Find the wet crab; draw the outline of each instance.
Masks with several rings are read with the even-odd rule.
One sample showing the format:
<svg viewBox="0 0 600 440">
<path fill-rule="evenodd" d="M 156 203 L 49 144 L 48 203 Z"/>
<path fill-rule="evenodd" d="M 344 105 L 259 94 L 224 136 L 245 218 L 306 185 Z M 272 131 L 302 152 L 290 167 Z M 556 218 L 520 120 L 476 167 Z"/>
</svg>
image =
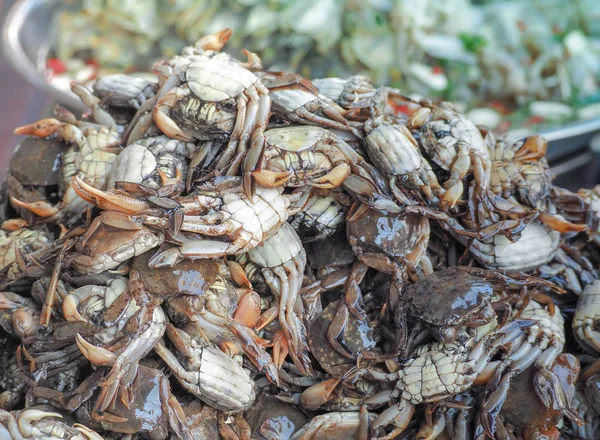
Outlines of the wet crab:
<svg viewBox="0 0 600 440">
<path fill-rule="evenodd" d="M 224 411 L 242 411 L 248 409 L 253 403 L 255 398 L 254 383 L 247 372 L 232 359 L 219 349 L 207 343 L 202 344 L 191 338 L 186 332 L 171 325 L 167 325 L 167 334 L 180 355 L 175 356 L 161 341 L 156 345 L 155 350 L 173 371 L 177 379 L 186 390 L 217 409 Z M 178 359 L 182 359 L 182 364 Z"/>
<path fill-rule="evenodd" d="M 54 206 L 44 200 L 26 203 L 12 197 L 11 202 L 21 208 L 29 210 L 41 217 L 48 222 L 65 222 L 72 225 L 84 211 L 88 205 L 78 197 L 71 186 L 71 177 L 77 176 L 93 187 L 104 189 L 107 181 L 107 175 L 120 150 L 121 135 L 115 130 L 114 120 L 106 113 L 106 117 L 111 121 L 112 127 L 101 124 L 88 123 L 77 125 L 70 122 L 62 122 L 53 118 L 44 119 L 29 125 L 15 129 L 15 134 L 29 134 L 44 138 L 56 133 L 59 138 L 72 145 L 65 154 L 62 165 L 61 178 L 59 184 L 63 194 L 62 199 L 58 206 Z M 90 91 L 80 85 L 74 84 L 73 87 L 79 94 L 85 102 L 93 97 Z"/>
<path fill-rule="evenodd" d="M 438 340 L 449 343 L 455 340 L 461 327 L 479 328 L 495 319 L 496 313 L 494 307 L 510 307 L 515 301 L 509 298 L 511 290 L 516 290 L 515 297 L 519 298 L 520 290 L 529 288 L 528 295 L 541 301 L 549 301 L 540 293 L 543 288 L 559 293 L 564 292 L 551 283 L 520 273 L 505 275 L 492 271 L 458 266 L 436 271 L 414 284 L 407 286 L 400 297 L 396 313 L 399 320 L 405 312 L 413 319 L 431 329 Z M 541 290 L 530 290 L 536 287 Z M 502 299 L 495 303 L 494 299 Z"/>
<path fill-rule="evenodd" d="M 464 191 L 462 180 L 469 172 L 473 172 L 477 185 L 485 187 L 489 186 L 491 166 L 490 156 L 484 139 L 477 127 L 456 110 L 451 104 L 444 102 L 438 105 L 433 105 L 429 102 L 421 101 L 421 108 L 412 115 L 409 121 L 409 125 L 419 130 L 422 147 L 427 156 L 443 169 L 449 171 L 450 175 L 443 185 L 446 191 L 445 200 L 451 208 L 458 202 Z"/>
<path fill-rule="evenodd" d="M 358 75 L 345 78 L 337 78 L 333 77 L 327 78 L 315 79 L 311 81 L 321 94 L 332 100 L 345 109 L 349 109 L 355 103 L 371 97 L 375 94 L 376 90 L 371 83 L 370 79 L 364 76 Z"/>
<path fill-rule="evenodd" d="M 11 412 L 0 410 L 0 434 L 3 438 L 20 439 L 30 438 L 39 439 L 45 438 L 49 439 L 68 440 L 101 440 L 102 438 L 98 433 L 82 425 L 76 424 L 71 426 L 60 419 L 64 417 L 55 411 L 49 412 L 47 406 L 43 406 L 38 408 L 29 408 L 21 411 Z"/>
<path fill-rule="evenodd" d="M 344 194 L 334 194 L 330 195 L 317 193 L 312 192 L 301 212 L 291 218 L 290 223 L 294 228 L 303 242 L 304 243 L 327 239 L 337 232 L 344 225 L 346 212 L 349 205 L 349 200 L 344 200 Z M 343 203 L 339 202 L 341 198 Z"/>
<path fill-rule="evenodd" d="M 370 174 L 371 166 L 346 143 L 342 139 L 331 132 L 321 127 L 307 126 L 288 126 L 288 127 L 268 129 L 265 133 L 265 149 L 262 159 L 256 163 L 256 170 L 251 173 L 259 184 L 266 187 L 272 187 L 280 185 L 293 186 L 313 186 L 319 188 L 332 188 L 340 186 L 352 171 L 368 180 L 372 180 Z"/>
<path fill-rule="evenodd" d="M 219 169 L 229 166 L 232 159 L 237 155 L 236 165 L 229 170 L 235 174 L 244 158 L 244 170 L 251 170 L 262 151 L 264 139 L 263 134 L 269 118 L 271 103 L 269 92 L 260 79 L 240 64 L 218 57 L 196 57 L 193 55 L 181 57 L 165 65 L 169 76 L 162 79 L 158 98 L 152 111 L 154 121 L 163 133 L 172 138 L 187 141 L 196 140 L 223 140 L 229 142 L 217 165 Z M 250 174 L 246 173 L 244 184 L 249 197 L 251 192 Z M 245 158 L 243 153 L 249 150 Z"/>
<path fill-rule="evenodd" d="M 115 187 L 115 182 L 123 181 L 143 184 L 155 188 L 168 185 L 174 185 L 174 192 L 181 191 L 185 180 L 184 176 L 187 174 L 188 162 L 195 149 L 195 144 L 171 139 L 165 136 L 158 136 L 144 139 L 131 144 L 124 149 L 115 160 L 108 176 L 106 188 L 111 189 Z"/>
<path fill-rule="evenodd" d="M 185 258 L 206 258 L 240 254 L 251 250 L 276 232 L 281 224 L 300 209 L 304 201 L 302 193 L 284 194 L 282 188 L 257 188 L 256 197 L 252 200 L 247 198 L 242 188 L 236 185 L 240 183 L 239 178 L 222 182 L 215 182 L 214 186 L 207 185 L 188 196 L 172 199 L 185 215 L 178 229 L 184 233 L 200 234 L 215 237 L 230 238 L 231 242 L 214 239 L 194 238 L 199 236 L 194 234 L 191 238 L 177 237 L 180 246 L 162 251 L 155 255 L 151 262 L 154 267 L 170 266 Z M 114 209 L 129 214 L 136 214 L 140 221 L 163 230 L 171 230 L 172 224 L 168 217 L 158 217 L 143 215 L 143 211 L 148 212 L 154 206 L 143 199 L 139 199 L 121 191 L 102 192 L 88 185 L 75 177 L 73 185 L 79 196 L 104 209 Z"/>
<path fill-rule="evenodd" d="M 33 276 L 43 274 L 43 270 L 36 266 L 29 265 L 26 259 L 27 255 L 42 250 L 51 243 L 53 236 L 46 228 L 38 228 L 34 229 L 25 228 L 12 231 L 0 230 L 0 281 L 5 282 L 9 282 L 17 280 L 29 274 Z"/>
<path fill-rule="evenodd" d="M 306 260 L 306 255 L 301 242 L 293 227 L 287 223 L 283 223 L 276 234 L 257 247 L 251 250 L 239 260 L 243 265 L 247 273 L 258 271 L 264 279 L 272 294 L 276 296 L 278 304 L 274 316 L 278 317 L 284 340 L 275 344 L 274 352 L 289 353 L 295 364 L 303 373 L 310 374 L 311 370 L 310 361 L 306 339 L 306 330 L 303 320 L 304 314 L 303 305 L 299 294 L 302 283 L 302 276 L 305 270 Z M 285 355 L 281 356 L 277 355 L 275 359 L 284 359 Z"/>
<path fill-rule="evenodd" d="M 86 274 L 97 274 L 117 267 L 131 258 L 148 251 L 160 245 L 164 239 L 164 234 L 159 231 L 153 231 L 143 225 L 141 221 L 119 212 L 111 211 L 106 211 L 96 218 L 90 226 L 82 240 L 80 252 L 73 260 L 73 266 L 79 271 Z"/>
<path fill-rule="evenodd" d="M 543 199 L 548 198 L 551 178 L 548 164 L 545 158 L 547 147 L 547 142 L 542 136 L 534 135 L 511 143 L 506 139 L 499 139 L 490 151 L 491 161 L 490 191 L 507 199 L 517 196 L 519 202 L 532 208 L 541 208 Z"/>
<path fill-rule="evenodd" d="M 269 90 L 272 101 L 272 110 L 275 116 L 283 120 L 298 124 L 316 125 L 325 128 L 351 132 L 361 138 L 361 133 L 344 116 L 346 111 L 325 95 L 321 95 L 315 86 L 308 80 L 297 74 L 287 74 L 276 72 L 262 72 L 258 75 Z"/>
<path fill-rule="evenodd" d="M 140 77 L 121 74 L 113 74 L 101 77 L 94 83 L 93 88 L 94 94 L 103 101 L 104 105 L 118 107 L 128 107 L 137 109 L 148 100 L 154 98 L 158 90 L 158 86 L 156 82 L 152 82 Z"/>
<path fill-rule="evenodd" d="M 375 348 L 375 343 L 372 326 L 368 321 L 357 319 L 350 315 L 343 324 L 344 328 L 340 331 L 337 327 L 341 324 L 337 314 L 338 308 L 342 302 L 338 300 L 331 303 L 314 319 L 308 324 L 308 342 L 313 355 L 324 370 L 335 376 L 341 376 L 349 370 L 355 362 L 358 356 Z"/>
</svg>

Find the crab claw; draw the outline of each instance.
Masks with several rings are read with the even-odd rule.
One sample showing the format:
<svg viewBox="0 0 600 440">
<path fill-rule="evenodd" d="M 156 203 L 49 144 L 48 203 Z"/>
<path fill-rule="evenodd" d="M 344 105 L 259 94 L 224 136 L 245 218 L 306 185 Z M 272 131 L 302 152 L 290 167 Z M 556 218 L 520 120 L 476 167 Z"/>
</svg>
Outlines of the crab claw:
<svg viewBox="0 0 600 440">
<path fill-rule="evenodd" d="M 327 403 L 337 386 L 342 380 L 341 378 L 332 378 L 316 384 L 306 389 L 301 395 L 301 402 L 304 407 L 310 410 L 317 410 L 323 404 Z"/>
<path fill-rule="evenodd" d="M 547 226 L 556 231 L 561 233 L 572 232 L 580 232 L 585 231 L 589 228 L 584 224 L 575 224 L 566 220 L 562 216 L 549 214 L 541 211 L 539 213 L 539 219 Z"/>
<path fill-rule="evenodd" d="M 244 351 L 250 360 L 260 371 L 264 371 L 268 379 L 274 384 L 279 385 L 279 379 L 278 370 L 271 357 L 264 348 L 269 342 L 260 338 L 250 329 L 234 321 L 232 321 L 228 327 L 239 340 Z"/>
<path fill-rule="evenodd" d="M 26 220 L 19 218 L 14 218 L 16 219 L 12 219 L 6 220 L 1 224 L 0 229 L 7 231 L 13 231 L 20 230 L 28 226 L 28 222 Z"/>
<path fill-rule="evenodd" d="M 272 188 L 284 185 L 292 176 L 292 172 L 277 172 L 265 170 L 252 171 L 252 176 L 259 185 L 268 188 Z"/>
<path fill-rule="evenodd" d="M 9 299 L 1 292 L 0 293 L 0 310 L 5 309 L 12 310 L 21 307 L 21 305 Z"/>
<path fill-rule="evenodd" d="M 286 357 L 287 357 L 289 353 L 288 342 L 282 332 L 278 330 L 273 338 L 273 361 L 278 370 L 280 370 Z"/>
<path fill-rule="evenodd" d="M 227 42 L 231 36 L 233 32 L 231 28 L 225 28 L 225 29 L 210 35 L 205 36 L 201 38 L 195 43 L 195 47 L 203 50 L 207 50 L 220 51 L 224 46 Z"/>
<path fill-rule="evenodd" d="M 113 365 L 117 357 L 115 354 L 104 348 L 95 346 L 86 341 L 80 334 L 76 334 L 76 342 L 78 347 L 84 356 L 93 364 L 99 366 L 109 366 Z"/>
<path fill-rule="evenodd" d="M 33 437 L 33 432 L 34 430 L 31 422 L 40 420 L 44 418 L 53 417 L 62 419 L 62 415 L 58 413 L 54 412 L 47 412 L 39 410 L 33 409 L 28 409 L 22 412 L 18 418 L 18 424 L 20 432 L 25 438 Z"/>
<path fill-rule="evenodd" d="M 515 159 L 525 161 L 534 160 L 538 160 L 542 158 L 546 155 L 548 144 L 547 140 L 543 136 L 539 135 L 534 135 L 527 138 L 524 143 L 522 147 L 517 151 L 515 155 Z"/>
<path fill-rule="evenodd" d="M 60 210 L 56 207 L 44 201 L 40 201 L 34 202 L 29 203 L 21 201 L 13 197 L 10 197 L 10 200 L 13 205 L 27 210 L 41 217 L 48 217 L 56 214 Z"/>
<path fill-rule="evenodd" d="M 254 328 L 259 321 L 261 309 L 261 298 L 256 292 L 251 290 L 242 297 L 238 303 L 238 308 L 237 308 L 233 319 L 243 325 L 250 328 Z"/>
<path fill-rule="evenodd" d="M 79 312 L 77 308 L 77 303 L 73 295 L 67 295 L 63 300 L 62 305 L 63 315 L 66 321 L 73 322 L 83 322 L 87 324 L 88 320 L 82 316 Z"/>
<path fill-rule="evenodd" d="M 279 311 L 279 307 L 271 307 L 264 312 L 260 317 L 256 325 L 256 330 L 258 331 L 262 329 L 272 322 L 278 317 Z"/>
<path fill-rule="evenodd" d="M 150 208 L 150 205 L 144 201 L 130 196 L 124 192 L 116 190 L 106 192 L 95 188 L 85 182 L 77 176 L 73 176 L 71 183 L 72 187 L 79 197 L 86 201 L 95 205 L 104 210 L 112 210 L 128 214 L 133 214 L 141 212 Z"/>
<path fill-rule="evenodd" d="M 63 123 L 54 118 L 47 118 L 38 121 L 34 123 L 19 127 L 14 130 L 14 134 L 32 135 L 38 137 L 45 138 L 56 132 L 58 128 L 64 125 Z"/>
<path fill-rule="evenodd" d="M 80 432 L 86 437 L 90 440 L 103 440 L 103 437 L 98 434 L 98 433 L 83 425 L 76 423 L 72 426 Z"/>
</svg>

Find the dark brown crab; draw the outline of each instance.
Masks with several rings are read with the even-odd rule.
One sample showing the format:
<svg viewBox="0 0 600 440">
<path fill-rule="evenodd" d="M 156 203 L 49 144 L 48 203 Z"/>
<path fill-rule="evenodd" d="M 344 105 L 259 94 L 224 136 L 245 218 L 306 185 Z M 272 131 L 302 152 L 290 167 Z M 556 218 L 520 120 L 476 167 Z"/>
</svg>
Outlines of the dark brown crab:
<svg viewBox="0 0 600 440">
<path fill-rule="evenodd" d="M 442 342 L 451 343 L 456 339 L 460 326 L 475 328 L 491 322 L 496 316 L 495 308 L 509 308 L 515 305 L 519 307 L 531 297 L 538 301 L 551 304 L 552 303 L 539 292 L 543 288 L 549 288 L 555 291 L 561 290 L 551 283 L 532 276 L 517 272 L 510 274 L 513 276 L 504 275 L 494 271 L 468 267 L 458 266 L 439 270 L 427 276 L 417 283 L 407 286 L 400 298 L 395 311 L 396 324 L 400 328 L 405 315 L 432 330 L 435 337 Z M 516 293 L 511 296 L 511 290 Z"/>
<path fill-rule="evenodd" d="M 373 328 L 368 320 L 357 319 L 351 315 L 343 315 L 338 313 L 339 307 L 344 305 L 342 301 L 336 301 L 329 304 L 317 318 L 308 325 L 308 342 L 311 352 L 324 370 L 335 376 L 343 375 L 352 365 L 362 352 L 372 350 L 375 346 L 374 333 Z M 343 326 L 338 323 L 339 319 L 344 320 Z"/>
</svg>

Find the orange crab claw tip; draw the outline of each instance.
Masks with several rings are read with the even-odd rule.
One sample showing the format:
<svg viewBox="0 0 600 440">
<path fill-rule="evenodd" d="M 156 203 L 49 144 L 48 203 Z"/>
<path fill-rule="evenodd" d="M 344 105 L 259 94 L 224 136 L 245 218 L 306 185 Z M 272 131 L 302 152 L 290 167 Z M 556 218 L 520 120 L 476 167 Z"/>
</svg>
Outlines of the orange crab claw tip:
<svg viewBox="0 0 600 440">
<path fill-rule="evenodd" d="M 243 296 L 238 303 L 238 307 L 234 315 L 234 320 L 247 327 L 254 328 L 258 322 L 261 314 L 261 298 L 256 292 L 250 291 Z"/>
<path fill-rule="evenodd" d="M 43 119 L 34 123 L 19 127 L 14 130 L 14 134 L 33 135 L 39 137 L 46 137 L 50 135 L 55 132 L 58 127 L 63 124 L 55 118 L 46 118 L 48 119 Z"/>
<path fill-rule="evenodd" d="M 301 401 L 303 405 L 309 409 L 317 409 L 328 401 L 335 389 L 342 379 L 338 378 L 332 378 L 316 384 L 306 389 L 301 396 Z"/>
<path fill-rule="evenodd" d="M 219 344 L 219 347 L 222 351 L 230 356 L 232 356 L 236 355 L 240 353 L 240 349 L 238 345 L 233 342 L 228 341 L 224 341 Z"/>
<path fill-rule="evenodd" d="M 233 34 L 233 30 L 230 28 L 226 28 L 217 33 L 218 37 L 220 41 L 224 44 L 227 42 L 232 35 Z"/>
<path fill-rule="evenodd" d="M 28 226 L 29 225 L 27 221 L 23 219 L 19 218 L 15 218 L 17 219 L 12 219 L 4 221 L 0 227 L 0 229 L 7 231 L 14 231 L 22 229 Z"/>
<path fill-rule="evenodd" d="M 86 341 L 80 334 L 76 334 L 76 342 L 78 347 L 82 353 L 89 361 L 95 365 L 102 366 L 108 366 L 113 365 L 116 359 L 116 355 L 108 350 L 104 349 L 105 348 L 95 346 Z"/>
<path fill-rule="evenodd" d="M 289 353 L 288 344 L 286 339 L 282 335 L 278 335 L 274 337 L 273 350 L 273 362 L 278 370 L 282 368 L 284 362 Z"/>
<path fill-rule="evenodd" d="M 260 170 L 258 171 L 253 171 L 252 176 L 259 185 L 265 187 L 269 188 L 273 188 L 285 184 L 289 180 L 292 175 L 292 172 L 276 172 L 265 170 Z"/>
<path fill-rule="evenodd" d="M 227 264 L 232 278 L 235 283 L 239 286 L 249 288 L 247 289 L 252 289 L 252 285 L 250 281 L 247 277 L 243 268 L 237 261 L 231 260 L 227 260 Z"/>
<path fill-rule="evenodd" d="M 63 314 L 64 318 L 68 321 L 73 322 L 83 322 L 85 323 L 89 321 L 83 317 L 77 310 L 77 305 L 75 301 L 72 297 L 72 295 L 67 295 L 63 300 L 62 306 Z"/>
<path fill-rule="evenodd" d="M 27 210 L 41 217 L 48 217 L 54 215 L 58 212 L 58 208 L 53 206 L 48 203 L 44 201 L 40 201 L 29 203 L 24 202 L 17 199 L 13 197 L 10 197 L 11 204 Z"/>
<path fill-rule="evenodd" d="M 90 440 L 103 440 L 103 437 L 99 435 L 99 434 L 87 427 L 83 425 L 74 422 L 73 427 L 76 429 L 80 432 L 86 437 Z"/>
<path fill-rule="evenodd" d="M 0 309 L 14 309 L 19 307 L 20 306 L 16 303 L 10 300 L 4 295 L 0 292 Z"/>
<path fill-rule="evenodd" d="M 266 310 L 260 317 L 256 325 L 256 331 L 260 330 L 272 322 L 277 318 L 279 312 L 277 307 L 270 307 L 272 308 Z"/>
</svg>

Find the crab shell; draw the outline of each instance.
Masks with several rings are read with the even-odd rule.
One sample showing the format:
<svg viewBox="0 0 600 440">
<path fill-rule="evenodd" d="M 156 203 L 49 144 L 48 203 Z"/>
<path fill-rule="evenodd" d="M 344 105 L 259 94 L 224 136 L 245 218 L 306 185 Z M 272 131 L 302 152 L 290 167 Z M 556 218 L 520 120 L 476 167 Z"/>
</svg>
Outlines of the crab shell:
<svg viewBox="0 0 600 440">
<path fill-rule="evenodd" d="M 213 62 L 193 61 L 188 67 L 185 74 L 185 78 L 191 91 L 200 99 L 204 101 L 219 102 L 235 97 L 253 85 L 258 81 L 257 77 L 249 71 L 235 64 L 211 61 Z"/>
<path fill-rule="evenodd" d="M 489 300 L 493 293 L 493 285 L 483 278 L 472 275 L 454 267 L 450 267 L 435 272 L 418 282 L 407 287 L 402 296 L 402 302 L 408 313 L 429 326 L 456 326 L 474 317 L 487 312 L 486 308 L 490 306 Z M 489 320 L 493 319 L 493 315 L 489 315 Z"/>
</svg>

